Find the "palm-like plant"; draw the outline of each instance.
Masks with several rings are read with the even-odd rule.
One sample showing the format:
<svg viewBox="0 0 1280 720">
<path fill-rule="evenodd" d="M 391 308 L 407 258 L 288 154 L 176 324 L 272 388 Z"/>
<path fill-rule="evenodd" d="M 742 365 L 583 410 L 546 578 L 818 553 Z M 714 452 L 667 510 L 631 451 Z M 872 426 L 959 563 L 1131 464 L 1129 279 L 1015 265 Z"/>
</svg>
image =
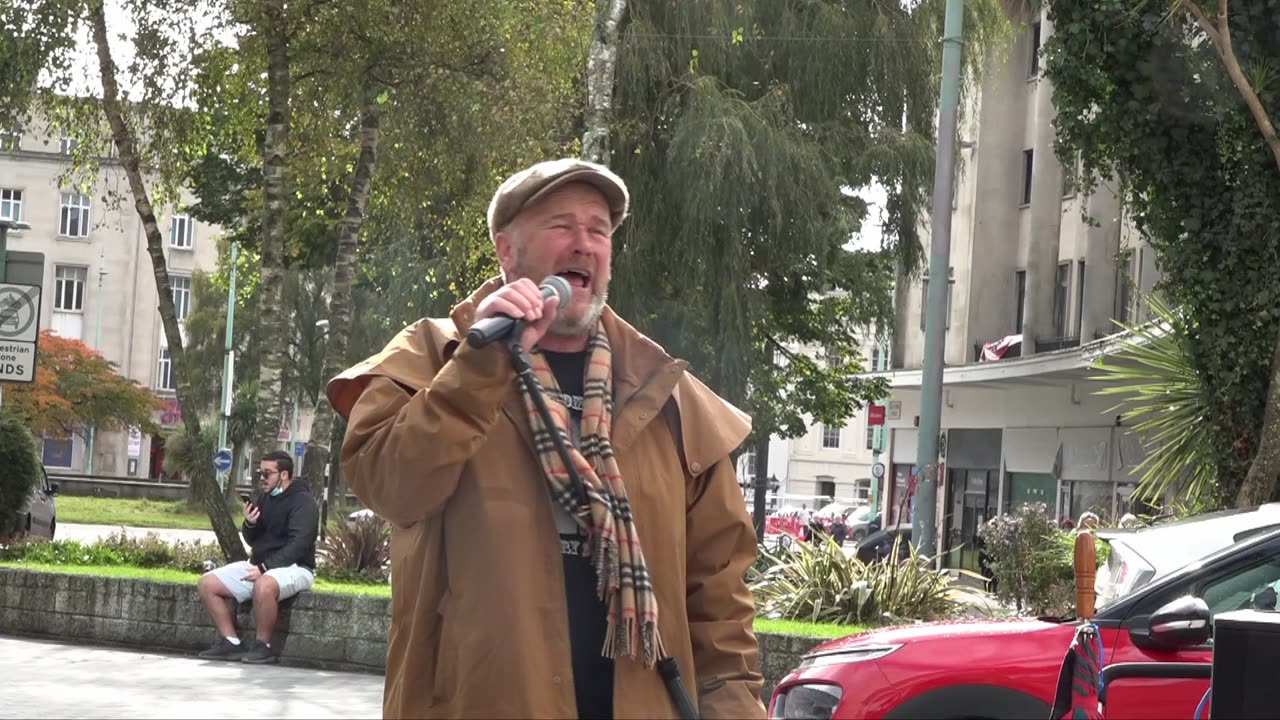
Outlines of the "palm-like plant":
<svg viewBox="0 0 1280 720">
<path fill-rule="evenodd" d="M 1148 501 L 1158 500 L 1172 490 L 1185 499 L 1204 500 L 1212 497 L 1216 488 L 1216 465 L 1209 434 L 1199 431 L 1209 412 L 1202 396 L 1202 385 L 1192 363 L 1189 320 L 1184 314 L 1165 303 L 1160 297 L 1153 295 L 1146 298 L 1152 317 L 1151 322 L 1133 327 L 1120 324 L 1130 334 L 1120 351 L 1095 363 L 1094 379 L 1109 383 L 1095 393 L 1121 398 L 1107 413 L 1119 412 L 1137 420 L 1131 427 L 1143 437 L 1146 456 L 1135 469 L 1140 478 L 1137 496 Z"/>
</svg>

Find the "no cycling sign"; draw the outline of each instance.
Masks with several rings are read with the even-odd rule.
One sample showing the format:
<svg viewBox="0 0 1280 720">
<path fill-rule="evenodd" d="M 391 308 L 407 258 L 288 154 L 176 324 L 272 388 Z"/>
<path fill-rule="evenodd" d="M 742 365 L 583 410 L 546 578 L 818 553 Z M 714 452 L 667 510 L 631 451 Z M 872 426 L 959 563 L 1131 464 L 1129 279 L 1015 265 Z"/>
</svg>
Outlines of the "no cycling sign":
<svg viewBox="0 0 1280 720">
<path fill-rule="evenodd" d="M 34 381 L 40 312 L 41 288 L 37 286 L 14 284 L 0 284 L 0 382 L 30 383 Z"/>
</svg>

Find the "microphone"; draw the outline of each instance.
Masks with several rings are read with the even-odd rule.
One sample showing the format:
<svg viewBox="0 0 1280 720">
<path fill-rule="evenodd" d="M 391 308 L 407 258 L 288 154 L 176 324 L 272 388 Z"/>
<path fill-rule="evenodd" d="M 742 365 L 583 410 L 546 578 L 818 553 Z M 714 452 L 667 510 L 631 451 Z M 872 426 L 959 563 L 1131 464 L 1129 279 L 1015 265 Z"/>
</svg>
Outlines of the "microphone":
<svg viewBox="0 0 1280 720">
<path fill-rule="evenodd" d="M 473 324 L 467 335 L 467 341 L 472 347 L 480 348 L 509 335 L 517 324 L 516 320 L 504 314 L 497 314 L 480 320 Z M 557 275 L 549 275 L 542 281 L 539 288 L 545 301 L 555 295 L 560 299 L 556 313 L 568 303 L 572 295 L 572 288 L 564 278 Z"/>
</svg>

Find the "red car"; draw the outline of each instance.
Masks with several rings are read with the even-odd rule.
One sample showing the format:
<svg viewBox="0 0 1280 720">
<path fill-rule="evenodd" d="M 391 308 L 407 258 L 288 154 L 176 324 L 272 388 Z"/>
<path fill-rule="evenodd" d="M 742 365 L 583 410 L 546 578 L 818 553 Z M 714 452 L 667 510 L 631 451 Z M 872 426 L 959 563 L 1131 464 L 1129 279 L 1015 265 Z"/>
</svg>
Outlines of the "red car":
<svg viewBox="0 0 1280 720">
<path fill-rule="evenodd" d="M 1061 664 L 1078 628 L 1075 620 L 1022 619 L 997 621 L 935 623 L 873 630 L 817 646 L 774 690 L 770 706 L 770 718 L 833 720 L 837 718 L 1049 718 Z M 1152 633 L 1153 616 L 1189 595 L 1203 599 L 1211 614 L 1245 608 L 1275 609 L 1280 582 L 1280 530 L 1267 529 L 1151 583 L 1099 610 L 1095 619 L 1104 647 L 1104 664 L 1135 662 L 1211 662 L 1211 644 L 1187 646 L 1167 640 L 1159 631 Z M 1207 680 L 1143 679 L 1133 678 L 1108 688 L 1107 718 L 1190 718 L 1209 685 Z"/>
</svg>

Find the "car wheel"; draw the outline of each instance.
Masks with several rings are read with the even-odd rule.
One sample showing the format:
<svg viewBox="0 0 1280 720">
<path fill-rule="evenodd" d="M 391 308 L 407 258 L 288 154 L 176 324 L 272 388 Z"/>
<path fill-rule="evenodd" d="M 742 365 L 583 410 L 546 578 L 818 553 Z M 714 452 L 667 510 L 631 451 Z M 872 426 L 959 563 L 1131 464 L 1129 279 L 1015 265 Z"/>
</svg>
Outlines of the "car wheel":
<svg viewBox="0 0 1280 720">
<path fill-rule="evenodd" d="M 866 532 L 862 530 L 856 530 L 852 536 L 852 540 L 856 543 L 861 542 L 866 536 Z"/>
</svg>

